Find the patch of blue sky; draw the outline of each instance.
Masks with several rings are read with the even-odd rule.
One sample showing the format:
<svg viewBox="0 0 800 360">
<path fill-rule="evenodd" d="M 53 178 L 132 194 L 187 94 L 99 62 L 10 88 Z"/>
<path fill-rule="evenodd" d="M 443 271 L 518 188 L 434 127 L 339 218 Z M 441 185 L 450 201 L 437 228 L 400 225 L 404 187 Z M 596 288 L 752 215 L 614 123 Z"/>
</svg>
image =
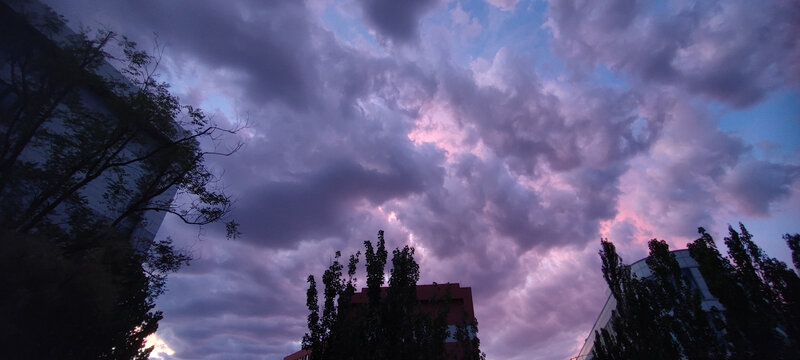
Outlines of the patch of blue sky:
<svg viewBox="0 0 800 360">
<path fill-rule="evenodd" d="M 459 43 L 453 50 L 453 59 L 464 66 L 479 58 L 492 61 L 497 52 L 502 48 L 507 47 L 523 59 L 529 59 L 537 74 L 544 79 L 554 79 L 563 73 L 564 69 L 563 63 L 552 53 L 549 44 L 551 35 L 548 30 L 543 27 L 545 17 L 546 3 L 539 1 L 522 1 L 518 3 L 514 11 L 505 11 L 490 5 L 482 0 L 463 0 L 450 3 L 447 9 L 447 13 L 442 15 L 450 16 L 450 12 L 460 5 L 463 11 L 480 23 L 482 30 L 478 35 Z"/>
<path fill-rule="evenodd" d="M 218 118 L 220 113 L 233 125 L 233 122 L 237 121 L 239 113 L 237 113 L 231 97 L 217 91 L 219 90 L 213 86 L 202 89 L 198 92 L 203 95 L 199 104 L 192 103 L 187 104 L 201 108 L 207 116 Z M 165 79 L 171 84 L 170 90 L 175 94 L 178 94 L 181 99 L 189 98 L 191 93 L 197 88 L 202 86 L 202 82 L 201 77 L 193 76 L 181 76 L 183 77 L 169 78 Z"/>
<path fill-rule="evenodd" d="M 201 108 L 208 112 L 207 115 L 212 116 L 220 112 L 230 121 L 235 121 L 238 115 L 229 97 L 223 96 L 222 94 L 211 92 L 206 95 L 201 104 Z"/>
<path fill-rule="evenodd" d="M 743 110 L 735 110 L 716 104 L 709 107 L 720 118 L 719 125 L 720 129 L 734 134 L 742 138 L 749 144 L 756 146 L 756 155 L 765 156 L 759 150 L 759 145 L 767 142 L 779 145 L 782 151 L 790 153 L 800 152 L 800 92 L 787 90 L 772 92 L 765 100 L 754 106 Z"/>
<path fill-rule="evenodd" d="M 430 14 L 425 17 L 421 26 L 421 31 L 425 31 L 425 27 L 430 26 L 436 26 L 448 29 L 452 32 L 455 38 L 447 43 L 449 55 L 453 61 L 465 67 L 469 67 L 470 63 L 477 58 L 481 57 L 490 62 L 498 48 L 493 46 L 487 30 L 487 23 L 486 12 L 489 6 L 482 0 L 461 0 L 459 1 L 453 1 L 444 6 L 440 7 L 437 12 Z M 464 25 L 457 24 L 453 21 L 452 12 L 460 6 L 467 15 L 470 21 L 477 21 L 481 27 L 481 31 L 473 37 L 469 37 L 465 34 Z"/>
<path fill-rule="evenodd" d="M 449 4 L 449 9 L 452 9 L 456 7 L 456 4 L 460 4 L 463 10 L 472 16 L 477 18 L 484 26 L 488 24 L 489 18 L 489 10 L 495 8 L 483 0 L 461 0 L 459 1 L 455 1 Z"/>
<path fill-rule="evenodd" d="M 640 3 L 637 5 L 645 7 L 645 13 L 649 15 L 664 16 L 663 14 L 674 14 L 678 12 L 681 8 L 692 5 L 692 3 L 687 1 L 656 0 L 655 1 L 651 1 L 644 4 Z"/>
<path fill-rule="evenodd" d="M 590 75 L 588 80 L 593 83 L 603 86 L 608 86 L 615 87 L 623 89 L 628 89 L 629 85 L 625 78 L 607 68 L 604 64 L 597 64 L 594 68 Z"/>
<path fill-rule="evenodd" d="M 355 41 L 360 38 L 366 41 L 375 53 L 384 53 L 383 49 L 379 45 L 374 37 L 364 26 L 359 19 L 343 16 L 337 6 L 338 3 L 332 2 L 326 6 L 321 15 L 322 26 L 333 33 L 340 42 L 355 46 Z"/>
</svg>

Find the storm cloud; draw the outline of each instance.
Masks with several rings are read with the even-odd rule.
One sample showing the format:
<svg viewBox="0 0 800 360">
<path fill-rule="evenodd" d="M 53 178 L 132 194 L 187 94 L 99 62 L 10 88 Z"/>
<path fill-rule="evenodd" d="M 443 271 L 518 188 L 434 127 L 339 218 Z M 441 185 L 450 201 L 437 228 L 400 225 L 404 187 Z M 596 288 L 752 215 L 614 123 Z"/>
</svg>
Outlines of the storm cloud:
<svg viewBox="0 0 800 360">
<path fill-rule="evenodd" d="M 656 236 L 681 247 L 695 236 L 697 227 L 723 230 L 728 223 L 744 220 L 758 228 L 776 229 L 764 237 L 800 230 L 782 219 L 800 215 L 800 145 L 774 135 L 793 129 L 775 127 L 766 138 L 739 131 L 726 115 L 750 109 L 767 128 L 784 124 L 766 104 L 779 93 L 796 100 L 800 74 L 799 9 L 797 2 L 774 0 L 758 4 L 745 1 L 647 3 L 638 1 L 375 1 L 367 0 L 247 1 L 47 1 L 72 24 L 112 28 L 149 49 L 155 34 L 163 49 L 160 73 L 185 103 L 202 107 L 221 125 L 248 124 L 237 136 L 246 146 L 233 156 L 206 159 L 222 176 L 222 185 L 237 199 L 231 216 L 241 223 L 242 239 L 225 241 L 222 227 L 193 228 L 167 216 L 158 236 L 170 236 L 195 256 L 193 264 L 170 277 L 169 291 L 157 301 L 165 315 L 157 334 L 166 346 L 153 354 L 162 359 L 279 359 L 297 350 L 305 330 L 305 278 L 322 273 L 336 250 L 352 254 L 384 228 L 389 247 L 414 245 L 423 283 L 458 282 L 473 289 L 482 347 L 491 359 L 564 359 L 577 353 L 605 299 L 598 255 L 600 237 L 611 237 L 627 262 L 645 255 L 645 241 Z M 756 146 L 766 140 L 775 144 L 770 156 L 763 156 Z M 531 23 L 538 33 L 522 34 L 515 29 Z"/>
<path fill-rule="evenodd" d="M 403 1 L 381 0 L 358 0 L 363 10 L 366 22 L 372 27 L 381 35 L 393 41 L 401 43 L 406 43 L 416 40 L 418 36 L 418 30 L 420 18 L 427 12 L 436 6 L 441 1 L 437 0 L 413 0 Z"/>
<path fill-rule="evenodd" d="M 676 86 L 682 90 L 740 107 L 749 106 L 762 99 L 769 91 L 786 86 L 796 87 L 800 81 L 800 68 L 797 61 L 800 57 L 800 42 L 794 34 L 800 29 L 797 19 L 800 14 L 800 5 L 791 1 L 770 1 L 763 3 L 740 1 L 668 2 L 659 10 L 658 5 L 634 0 L 622 0 L 603 2 L 549 0 L 547 25 L 554 33 L 553 46 L 570 64 L 581 67 L 602 64 L 617 72 L 630 75 L 642 82 Z"/>
</svg>

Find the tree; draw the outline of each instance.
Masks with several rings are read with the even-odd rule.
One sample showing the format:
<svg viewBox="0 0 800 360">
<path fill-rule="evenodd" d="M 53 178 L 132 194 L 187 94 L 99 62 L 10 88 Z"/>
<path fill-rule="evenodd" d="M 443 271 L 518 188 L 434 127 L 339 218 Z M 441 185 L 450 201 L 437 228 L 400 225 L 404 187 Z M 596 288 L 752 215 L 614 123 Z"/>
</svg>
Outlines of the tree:
<svg viewBox="0 0 800 360">
<path fill-rule="evenodd" d="M 47 231 L 58 233 L 60 237 L 78 235 L 102 226 L 131 228 L 142 221 L 145 211 L 170 212 L 190 224 L 203 225 L 218 221 L 230 210 L 231 199 L 215 187 L 217 179 L 203 161 L 210 155 L 230 155 L 239 148 L 240 143 L 227 150 L 204 150 L 201 141 L 217 144 L 221 133 L 233 133 L 237 129 L 224 129 L 211 122 L 200 109 L 182 105 L 169 91 L 168 84 L 158 81 L 156 71 L 159 59 L 137 49 L 135 43 L 110 31 L 97 31 L 93 37 L 86 32 L 67 35 L 64 43 L 53 43 L 42 31 L 26 23 L 27 19 L 3 6 L 7 34 L 23 35 L 3 38 L 8 72 L 0 84 L 0 94 L 4 95 L 0 135 L 4 140 L 0 149 L 0 221 L 4 228 L 24 233 Z M 83 215 L 92 212 L 90 205 L 105 203 L 104 217 L 87 224 Z M 89 199 L 91 187 L 105 187 L 101 197 Z M 117 63 L 123 76 L 108 75 L 111 62 Z M 55 19 L 49 23 L 62 34 L 68 32 Z M 63 222 L 66 217 L 69 231 L 60 231 L 54 223 Z M 175 203 L 170 195 L 174 190 L 186 202 Z M 121 54 L 117 56 L 110 54 L 114 49 Z"/>
<path fill-rule="evenodd" d="M 646 282 L 631 273 L 630 268 L 624 264 L 616 252 L 615 244 L 602 238 L 600 254 L 602 262 L 603 275 L 617 304 L 610 321 L 610 329 L 602 329 L 596 336 L 594 352 L 593 356 L 598 359 L 633 359 L 637 358 L 672 359 L 677 358 L 677 347 L 672 338 L 663 336 L 667 327 L 664 315 L 652 302 L 655 298 Z"/>
<path fill-rule="evenodd" d="M 347 280 L 343 278 L 343 266 L 339 261 L 341 253 L 337 251 L 330 265 L 323 275 L 323 310 L 320 318 L 315 277 L 308 276 L 309 288 L 307 292 L 308 322 L 309 333 L 303 337 L 303 348 L 311 351 L 311 359 L 445 359 L 448 355 L 445 349 L 445 341 L 448 336 L 447 315 L 449 311 L 450 296 L 445 292 L 432 300 L 437 309 L 434 314 L 422 311 L 416 296 L 416 285 L 419 278 L 419 266 L 414 259 L 414 249 L 407 246 L 393 250 L 388 288 L 382 288 L 388 254 L 386 250 L 383 230 L 379 231 L 377 246 L 365 240 L 365 265 L 367 276 L 366 303 L 356 307 L 352 301 L 356 286 L 356 266 L 359 261 L 360 252 L 350 256 L 347 268 Z M 461 353 L 463 359 L 484 359 L 485 355 L 480 352 L 476 320 L 459 325 L 454 335 L 463 346 Z"/>
<path fill-rule="evenodd" d="M 739 232 L 729 227 L 730 236 L 725 238 L 728 258 L 719 252 L 713 239 L 703 228 L 699 228 L 700 238 L 688 244 L 689 253 L 696 261 L 710 292 L 722 306 L 703 310 L 700 294 L 683 274 L 676 258 L 664 241 L 653 239 L 648 244 L 650 252 L 646 261 L 651 275 L 641 279 L 631 274 L 630 268 L 622 263 L 613 244 L 605 239 L 601 240 L 602 271 L 617 305 L 608 326 L 595 333 L 593 356 L 597 359 L 629 359 L 633 358 L 694 359 L 750 359 L 757 358 L 788 359 L 795 358 L 798 350 L 798 319 L 800 299 L 800 278 L 781 261 L 766 256 L 753 240 L 753 237 L 741 223 Z M 794 239 L 800 235 L 786 235 L 785 239 L 791 248 Z"/>
<path fill-rule="evenodd" d="M 699 291 L 691 288 L 689 277 L 683 275 L 675 254 L 669 251 L 669 247 L 666 241 L 653 239 L 648 243 L 650 251 L 646 262 L 653 276 L 645 281 L 655 304 L 658 308 L 661 316 L 665 319 L 665 328 L 666 332 L 675 336 L 673 338 L 677 345 L 677 351 L 688 359 L 718 359 L 724 357 L 724 349 L 721 345 L 709 316 L 702 308 L 702 297 Z"/>
<path fill-rule="evenodd" d="M 796 269 L 800 270 L 800 234 L 796 234 L 792 235 L 786 233 L 783 237 L 786 241 L 792 252 L 792 257 L 793 263 Z"/>
<path fill-rule="evenodd" d="M 773 298 L 779 310 L 783 315 L 784 322 L 790 339 L 793 339 L 795 346 L 800 346 L 800 277 L 784 263 L 775 259 L 768 259 L 765 264 L 766 269 L 765 274 L 770 287 L 773 291 Z M 796 269 L 800 269 L 800 234 L 785 234 L 783 237 L 786 241 L 792 252 L 792 258 Z"/>
<path fill-rule="evenodd" d="M 145 338 L 157 329 L 158 322 L 163 316 L 160 311 L 154 311 L 156 296 L 162 292 L 164 275 L 187 263 L 188 258 L 176 253 L 163 241 L 144 252 L 134 252 L 126 237 L 107 237 L 103 246 L 93 251 L 65 255 L 62 249 L 48 238 L 35 235 L 3 233 L 0 243 L 0 286 L 5 294 L 0 299 L 0 315 L 4 320 L 0 325 L 0 342 L 5 350 L 4 357 L 10 359 L 147 359 L 152 348 L 145 348 Z M 142 263 L 158 264 L 159 268 L 149 268 Z"/>
<path fill-rule="evenodd" d="M 724 326 L 725 344 L 732 359 L 749 359 L 755 357 L 782 359 L 792 359 L 798 351 L 797 324 L 791 319 L 797 319 L 798 303 L 797 293 L 800 289 L 797 274 L 792 271 L 782 262 L 776 259 L 766 257 L 762 251 L 752 240 L 752 236 L 740 222 L 738 233 L 733 227 L 729 227 L 729 236 L 723 239 L 728 250 L 728 257 L 723 257 L 717 249 L 713 239 L 703 228 L 698 228 L 701 237 L 688 245 L 692 257 L 696 259 L 700 266 L 700 270 L 708 285 L 710 291 L 719 301 L 724 308 L 719 310 Z"/>
<path fill-rule="evenodd" d="M 648 244 L 650 251 L 646 262 L 652 275 L 641 279 L 631 274 L 630 267 L 623 264 L 611 241 L 602 240 L 600 253 L 603 264 L 603 274 L 617 303 L 609 327 L 596 333 L 593 355 L 598 359 L 622 359 L 641 358 L 664 359 L 720 359 L 724 354 L 706 313 L 702 310 L 700 294 L 691 288 L 686 278 L 682 275 L 679 263 L 664 240 L 651 239 Z"/>
<path fill-rule="evenodd" d="M 170 239 L 154 241 L 136 236 L 137 226 L 145 225 L 147 212 L 170 212 L 189 224 L 204 225 L 219 221 L 230 211 L 231 199 L 217 187 L 217 178 L 205 162 L 208 156 L 233 154 L 240 145 L 224 148 L 220 135 L 234 133 L 238 129 L 224 129 L 214 124 L 202 111 L 182 104 L 157 77 L 158 58 L 137 49 L 136 44 L 110 31 L 72 33 L 56 13 L 28 8 L 25 2 L 1 3 L 0 8 L 0 47 L 3 66 L 0 75 L 0 243 L 5 264 L 18 264 L 4 269 L 2 278 L 4 293 L 3 319 L 0 331 L 6 349 L 21 352 L 19 358 L 147 358 L 149 350 L 143 349 L 145 336 L 154 333 L 163 314 L 154 310 L 154 299 L 164 291 L 166 275 L 187 264 L 190 257 L 173 249 Z M 238 236 L 237 223 L 228 222 L 228 235 Z M 32 344 L 24 350 L 19 344 Z M 173 202 L 176 193 L 181 202 Z"/>
</svg>

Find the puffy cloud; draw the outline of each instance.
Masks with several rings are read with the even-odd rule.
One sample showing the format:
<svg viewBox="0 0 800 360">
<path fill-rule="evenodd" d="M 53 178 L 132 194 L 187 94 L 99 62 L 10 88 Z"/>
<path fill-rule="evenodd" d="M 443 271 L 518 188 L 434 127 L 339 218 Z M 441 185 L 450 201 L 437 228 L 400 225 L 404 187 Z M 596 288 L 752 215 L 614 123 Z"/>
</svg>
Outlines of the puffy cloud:
<svg viewBox="0 0 800 360">
<path fill-rule="evenodd" d="M 726 192 L 741 210 L 744 214 L 759 216 L 765 216 L 769 214 L 769 206 L 772 202 L 790 196 L 791 185 L 797 183 L 800 172 L 800 167 L 791 165 L 779 164 L 763 161 L 754 160 L 740 164 L 729 172 L 723 181 Z"/>
<path fill-rule="evenodd" d="M 306 16 L 307 10 L 302 2 L 292 1 L 251 2 L 242 0 L 226 3 L 183 1 L 164 2 L 156 1 L 118 1 L 96 4 L 85 1 L 71 2 L 52 1 L 58 9 L 85 25 L 95 27 L 108 27 L 139 42 L 147 50 L 155 38 L 169 50 L 171 63 L 178 69 L 168 69 L 180 73 L 184 64 L 201 63 L 204 67 L 201 81 L 227 83 L 247 98 L 259 104 L 277 102 L 299 109 L 304 109 L 312 105 L 317 99 L 316 89 L 320 88 L 315 67 L 317 53 L 313 51 L 314 31 Z"/>
<path fill-rule="evenodd" d="M 362 199 L 374 208 L 392 198 L 407 196 L 412 193 L 424 190 L 426 186 L 435 186 L 440 180 L 439 170 L 435 166 L 422 163 L 421 168 L 402 162 L 407 159 L 397 159 L 400 163 L 396 164 L 387 172 L 372 170 L 348 161 L 335 161 L 316 173 L 295 174 L 299 180 L 273 181 L 265 181 L 256 188 L 249 189 L 238 205 L 242 210 L 242 226 L 258 236 L 253 236 L 251 241 L 258 241 L 285 246 L 309 236 L 318 237 L 330 236 L 337 233 L 337 229 L 345 228 L 350 215 L 347 210 L 356 207 Z"/>
<path fill-rule="evenodd" d="M 482 30 L 482 27 L 478 19 L 465 12 L 461 6 L 461 3 L 457 3 L 455 7 L 450 12 L 450 17 L 453 24 L 457 27 L 461 28 L 465 38 L 472 38 L 480 34 Z"/>
<path fill-rule="evenodd" d="M 602 84 L 566 74 L 551 78 L 537 73 L 538 56 L 509 43 L 485 58 L 471 58 L 474 68 L 455 61 L 459 45 L 439 46 L 440 37 L 419 36 L 421 18 L 444 7 L 436 1 L 268 2 L 102 2 L 50 0 L 70 18 L 92 24 L 99 21 L 146 44 L 154 30 L 165 45 L 165 77 L 186 100 L 220 107 L 219 122 L 238 115 L 249 118 L 245 148 L 234 156 L 207 160 L 221 170 L 228 191 L 238 198 L 233 216 L 242 223 L 243 239 L 226 243 L 215 226 L 203 229 L 206 240 L 196 240 L 196 230 L 167 219 L 162 231 L 194 252 L 195 263 L 170 278 L 170 290 L 157 303 L 165 313 L 158 335 L 174 352 L 173 358 L 279 358 L 298 349 L 305 326 L 305 277 L 321 274 L 335 250 L 353 253 L 379 229 L 386 229 L 389 246 L 415 245 L 424 282 L 458 282 L 473 289 L 483 348 L 492 357 L 558 359 L 575 354 L 605 298 L 597 251 L 601 233 L 616 241 L 625 259 L 637 260 L 645 252 L 642 242 L 653 236 L 676 242 L 693 236 L 697 226 L 719 223 L 719 213 L 768 216 L 772 205 L 785 200 L 797 185 L 797 164 L 757 158 L 746 141 L 718 128 L 718 114 L 706 110 L 706 97 L 743 107 L 758 102 L 769 90 L 797 84 L 797 39 L 791 38 L 793 2 L 770 1 L 764 4 L 764 19 L 745 2 L 705 3 L 656 11 L 637 1 L 593 2 L 550 2 L 546 13 L 555 53 L 579 70 L 605 65 L 632 84 Z M 379 41 L 421 45 L 389 53 L 348 45 L 339 28 L 362 28 L 374 29 Z M 457 5 L 436 18 L 456 25 L 455 34 L 467 33 L 480 16 Z M 363 17 L 353 16 L 354 24 L 324 24 L 325 6 L 360 6 Z M 518 1 L 489 1 L 504 10 L 513 10 Z M 475 40 L 497 37 L 490 25 Z"/>
<path fill-rule="evenodd" d="M 547 25 L 554 35 L 553 45 L 556 51 L 576 66 L 587 68 L 600 64 L 622 74 L 634 76 L 637 80 L 670 85 L 739 107 L 748 106 L 760 100 L 768 91 L 785 86 L 797 86 L 800 81 L 800 68 L 797 61 L 800 56 L 800 41 L 794 35 L 800 28 L 796 20 L 800 14 L 800 4 L 790 1 L 772 1 L 761 3 L 742 1 L 671 2 L 666 5 L 647 4 L 633 0 L 623 0 L 602 2 L 549 0 Z"/>
<path fill-rule="evenodd" d="M 770 213 L 770 206 L 789 198 L 792 186 L 797 183 L 796 176 L 798 169 L 796 165 L 754 159 L 754 149 L 745 143 L 742 138 L 717 128 L 717 117 L 686 100 L 675 99 L 658 105 L 668 116 L 660 136 L 649 153 L 635 157 L 630 164 L 631 170 L 620 178 L 620 188 L 626 189 L 619 199 L 620 211 L 615 221 L 630 221 L 636 225 L 634 233 L 640 236 L 640 243 L 650 237 L 666 238 L 676 246 L 683 247 L 686 240 L 695 239 L 697 227 L 725 226 L 732 217 L 735 221 L 743 216 L 767 217 Z M 612 233 L 618 233 L 620 224 L 612 222 Z"/>
<path fill-rule="evenodd" d="M 637 116 L 637 94 L 617 91 L 613 88 L 561 87 L 542 84 L 526 63 L 507 48 L 502 48 L 496 55 L 491 66 L 485 73 L 477 74 L 475 80 L 468 72 L 456 70 L 445 72 L 442 81 L 446 101 L 454 110 L 461 124 L 474 126 L 483 143 L 509 162 L 513 170 L 527 174 L 533 174 L 538 166 L 544 166 L 557 171 L 564 171 L 576 168 L 587 162 L 603 165 L 629 156 L 645 149 L 655 136 L 637 136 L 634 124 L 638 120 L 640 125 L 655 131 L 659 120 Z"/>
<path fill-rule="evenodd" d="M 520 0 L 487 0 L 488 3 L 505 11 L 513 11 L 519 1 Z"/>
<path fill-rule="evenodd" d="M 625 174 L 621 180 L 623 188 L 628 189 L 626 196 L 620 201 L 625 212 L 640 219 L 654 229 L 658 237 L 681 236 L 690 237 L 694 235 L 696 228 L 713 222 L 712 216 L 720 205 L 716 195 L 720 184 L 731 167 L 735 165 L 749 149 L 740 139 L 716 129 L 713 117 L 701 110 L 677 101 L 658 104 L 669 117 L 663 128 L 661 136 L 650 153 L 634 159 L 630 167 L 635 170 Z"/>
</svg>

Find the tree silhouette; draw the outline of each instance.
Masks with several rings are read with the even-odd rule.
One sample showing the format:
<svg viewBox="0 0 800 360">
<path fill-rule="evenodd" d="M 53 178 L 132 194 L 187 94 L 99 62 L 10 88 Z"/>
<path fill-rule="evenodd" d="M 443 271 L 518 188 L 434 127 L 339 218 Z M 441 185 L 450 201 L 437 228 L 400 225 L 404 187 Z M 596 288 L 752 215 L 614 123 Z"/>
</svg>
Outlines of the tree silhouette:
<svg viewBox="0 0 800 360">
<path fill-rule="evenodd" d="M 217 178 L 203 161 L 210 155 L 229 155 L 237 150 L 240 143 L 231 148 L 204 150 L 199 141 L 219 145 L 219 133 L 232 133 L 237 129 L 224 129 L 211 122 L 200 109 L 182 105 L 169 91 L 168 84 L 158 81 L 156 71 L 159 59 L 137 49 L 135 43 L 110 31 L 71 33 L 54 13 L 46 13 L 48 28 L 31 26 L 28 19 L 2 3 L 3 33 L 15 35 L 2 38 L 3 60 L 8 72 L 0 82 L 2 99 L 0 133 L 0 224 L 3 228 L 23 233 L 46 233 L 50 236 L 66 239 L 98 234 L 97 228 L 131 229 L 143 221 L 145 212 L 151 211 L 172 213 L 190 224 L 203 225 L 218 221 L 230 210 L 231 199 L 217 188 Z M 66 39 L 57 43 L 45 35 L 49 30 Z M 120 74 L 111 69 L 112 62 L 122 69 Z M 172 202 L 174 190 L 183 201 Z M 230 234 L 237 234 L 236 226 L 231 222 Z M 114 49 L 122 55 L 111 56 Z"/>
<path fill-rule="evenodd" d="M 162 314 L 154 309 L 155 298 L 163 292 L 167 274 L 188 263 L 189 256 L 174 249 L 169 238 L 157 241 L 138 236 L 135 230 L 146 224 L 148 212 L 170 212 L 189 224 L 204 225 L 221 220 L 229 212 L 232 200 L 219 189 L 216 175 L 204 163 L 209 155 L 230 155 L 240 145 L 224 146 L 219 135 L 237 131 L 218 127 L 198 109 L 183 105 L 157 77 L 158 58 L 139 50 L 133 42 L 110 31 L 71 32 L 58 15 L 34 2 L 0 2 L 0 143 L 0 253 L 3 262 L 0 338 L 7 358 L 116 359 L 147 358 L 150 350 L 144 349 L 145 337 L 155 332 Z M 238 224 L 229 221 L 228 234 L 238 236 Z M 176 192 L 180 202 L 172 202 Z"/>
<path fill-rule="evenodd" d="M 752 236 L 740 222 L 740 232 L 729 226 L 729 236 L 723 239 L 728 250 L 728 257 L 723 257 L 717 249 L 713 239 L 703 228 L 699 228 L 700 238 L 689 244 L 690 252 L 700 265 L 700 270 L 707 282 L 710 292 L 717 298 L 724 308 L 719 310 L 720 318 L 724 320 L 725 345 L 732 359 L 746 359 L 757 357 L 780 359 L 793 359 L 798 351 L 797 324 L 789 321 L 797 316 L 797 304 L 798 278 L 796 273 L 788 269 L 784 263 L 776 259 L 766 257 L 762 251 L 752 240 Z"/>
<path fill-rule="evenodd" d="M 364 303 L 355 304 L 352 300 L 356 287 L 355 275 L 361 252 L 350 256 L 347 267 L 347 279 L 342 278 L 344 266 L 339 262 L 342 254 L 337 251 L 330 265 L 323 274 L 323 310 L 320 318 L 315 277 L 308 276 L 309 288 L 307 292 L 308 322 L 309 331 L 303 338 L 303 349 L 311 350 L 310 359 L 444 359 L 448 356 L 456 356 L 445 351 L 445 341 L 448 336 L 447 316 L 450 309 L 450 296 L 445 290 L 430 300 L 436 311 L 422 311 L 416 292 L 419 275 L 419 266 L 414 259 L 414 248 L 407 246 L 392 251 L 392 265 L 387 288 L 383 288 L 386 262 L 388 258 L 383 231 L 379 231 L 377 245 L 365 240 L 365 265 L 367 278 L 366 299 Z M 477 332 L 477 321 L 458 326 L 454 337 L 462 344 L 461 359 L 482 359 L 486 357 L 479 351 L 479 340 L 474 336 Z"/>
<path fill-rule="evenodd" d="M 602 238 L 600 252 L 603 274 L 617 305 L 611 318 L 609 329 L 604 329 L 596 335 L 594 352 L 593 356 L 598 359 L 632 359 L 636 358 L 675 359 L 678 353 L 677 345 L 671 337 L 662 335 L 668 332 L 668 320 L 665 315 L 654 303 L 656 296 L 651 291 L 651 284 L 631 274 L 630 267 L 626 266 L 616 252 L 615 244 Z"/>
<path fill-rule="evenodd" d="M 722 306 L 703 310 L 701 295 L 682 274 L 676 258 L 665 241 L 653 239 L 648 244 L 650 252 L 646 262 L 651 274 L 644 279 L 631 274 L 630 267 L 623 264 L 612 242 L 602 239 L 600 252 L 603 275 L 617 304 L 608 326 L 596 332 L 593 353 L 594 359 L 718 359 L 722 358 L 739 359 L 767 358 L 774 359 L 794 359 L 798 351 L 798 319 L 800 299 L 800 278 L 780 260 L 767 257 L 753 241 L 753 236 L 740 224 L 739 232 L 729 227 L 730 236 L 725 238 L 729 257 L 722 256 L 713 239 L 703 228 L 699 229 L 700 237 L 688 245 L 689 253 L 696 261 L 710 292 Z M 791 246 L 800 240 L 800 235 L 784 235 L 795 257 L 798 251 Z"/>
</svg>

